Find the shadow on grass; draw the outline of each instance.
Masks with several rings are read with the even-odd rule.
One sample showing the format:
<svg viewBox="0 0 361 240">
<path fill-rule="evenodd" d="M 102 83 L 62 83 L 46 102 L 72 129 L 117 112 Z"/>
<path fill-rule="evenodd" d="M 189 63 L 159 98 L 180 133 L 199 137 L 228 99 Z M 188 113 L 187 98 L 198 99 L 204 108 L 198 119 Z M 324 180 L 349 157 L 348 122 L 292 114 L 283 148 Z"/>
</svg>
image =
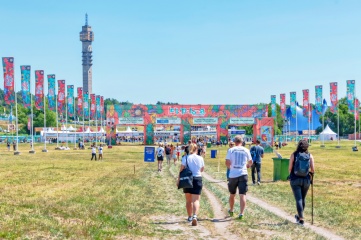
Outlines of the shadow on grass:
<svg viewBox="0 0 361 240">
<path fill-rule="evenodd" d="M 164 225 L 181 224 L 187 224 L 191 223 L 186 220 L 179 220 L 177 221 L 163 221 L 153 222 L 150 224 L 159 225 Z M 208 222 L 219 223 L 233 221 L 234 219 L 227 217 L 226 218 L 216 219 L 217 218 L 211 219 L 204 219 L 198 218 L 197 221 L 200 222 Z"/>
<path fill-rule="evenodd" d="M 266 226 L 271 226 L 269 227 L 276 226 L 283 226 L 288 225 L 292 222 L 286 221 L 278 223 L 259 223 L 256 225 L 252 225 L 256 227 L 261 225 Z"/>
</svg>

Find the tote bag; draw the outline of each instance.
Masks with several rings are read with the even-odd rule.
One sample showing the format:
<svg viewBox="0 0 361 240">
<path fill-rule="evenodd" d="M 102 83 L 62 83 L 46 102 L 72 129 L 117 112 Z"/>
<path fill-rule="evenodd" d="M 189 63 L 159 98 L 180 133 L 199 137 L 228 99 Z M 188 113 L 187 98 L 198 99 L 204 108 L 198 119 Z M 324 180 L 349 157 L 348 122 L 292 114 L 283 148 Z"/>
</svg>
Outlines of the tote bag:
<svg viewBox="0 0 361 240">
<path fill-rule="evenodd" d="M 179 181 L 178 189 L 183 188 L 193 188 L 193 176 L 191 171 L 188 166 L 187 159 L 187 155 L 186 157 L 186 167 L 180 172 Z"/>
</svg>

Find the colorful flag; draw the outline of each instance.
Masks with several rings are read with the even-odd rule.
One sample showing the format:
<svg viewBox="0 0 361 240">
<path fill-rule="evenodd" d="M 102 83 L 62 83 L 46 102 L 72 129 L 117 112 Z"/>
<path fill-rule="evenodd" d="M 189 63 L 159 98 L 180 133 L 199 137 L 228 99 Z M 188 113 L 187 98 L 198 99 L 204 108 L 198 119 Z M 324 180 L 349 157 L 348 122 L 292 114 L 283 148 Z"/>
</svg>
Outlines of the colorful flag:
<svg viewBox="0 0 361 240">
<path fill-rule="evenodd" d="M 322 101 L 323 97 L 322 90 L 322 85 L 316 85 L 315 88 L 315 109 L 317 114 L 320 115 L 322 114 Z"/>
<path fill-rule="evenodd" d="M 293 119 L 294 118 L 296 117 L 296 92 L 290 92 L 290 106 Z"/>
<path fill-rule="evenodd" d="M 65 113 L 65 80 L 58 80 L 58 112 L 59 115 L 64 115 Z"/>
<path fill-rule="evenodd" d="M 78 97 L 77 106 L 77 114 L 78 116 L 82 116 L 83 114 L 83 91 L 82 87 L 78 87 L 77 90 L 77 99 Z"/>
<path fill-rule="evenodd" d="M 30 132 L 31 126 L 31 117 L 29 116 L 28 119 L 27 128 Z"/>
<path fill-rule="evenodd" d="M 21 72 L 21 83 L 22 95 L 23 103 L 25 108 L 30 109 L 31 105 L 31 95 L 30 90 L 31 83 L 30 83 L 31 67 L 28 65 L 23 65 L 25 66 L 20 66 Z"/>
<path fill-rule="evenodd" d="M 307 89 L 303 90 L 303 116 L 305 117 L 309 117 L 309 110 L 310 112 L 309 103 L 309 91 L 310 90 Z"/>
<path fill-rule="evenodd" d="M 330 85 L 330 98 L 331 106 L 330 110 L 332 113 L 336 113 L 337 111 L 338 105 L 337 107 L 338 101 L 338 93 L 337 88 L 338 90 L 337 82 L 331 82 Z"/>
<path fill-rule="evenodd" d="M 105 119 L 104 114 L 104 98 L 102 95 L 100 99 L 100 104 L 101 118 Z"/>
<path fill-rule="evenodd" d="M 355 99 L 356 113 L 356 120 L 359 120 L 360 114 L 359 110 L 360 104 L 360 100 L 359 102 L 358 98 Z"/>
<path fill-rule="evenodd" d="M 40 110 L 40 109 L 44 108 L 44 101 L 43 103 L 44 95 L 44 71 L 42 70 L 36 70 L 35 73 L 35 105 L 36 109 Z"/>
<path fill-rule="evenodd" d="M 55 110 L 56 105 L 55 94 L 55 75 L 53 74 L 49 74 L 51 75 L 47 75 L 48 83 L 48 107 L 51 111 Z"/>
<path fill-rule="evenodd" d="M 83 93 L 83 103 L 84 115 L 84 119 L 89 119 L 89 95 L 88 91 L 87 91 Z"/>
<path fill-rule="evenodd" d="M 14 58 L 12 57 L 3 57 L 2 60 L 4 76 L 4 99 L 6 104 L 11 104 L 15 102 L 14 83 Z"/>
<path fill-rule="evenodd" d="M 349 110 L 352 113 L 354 113 L 355 105 L 355 80 L 347 80 L 347 102 Z"/>
<path fill-rule="evenodd" d="M 100 119 L 101 114 L 100 109 L 100 95 L 96 95 L 96 118 L 99 119 Z"/>
<path fill-rule="evenodd" d="M 280 94 L 280 104 L 281 116 L 284 118 L 286 114 L 286 94 Z"/>
<path fill-rule="evenodd" d="M 93 120 L 95 119 L 96 107 L 96 101 L 95 94 L 90 94 L 91 105 L 90 108 L 90 119 L 94 119 Z"/>
<path fill-rule="evenodd" d="M 74 85 L 67 85 L 67 113 L 69 117 L 73 117 L 74 115 Z"/>
<path fill-rule="evenodd" d="M 323 101 L 322 108 L 322 115 L 324 116 L 328 108 L 327 102 L 325 98 Z"/>
<path fill-rule="evenodd" d="M 276 117 L 276 95 L 271 95 L 271 105 L 272 117 Z"/>
</svg>

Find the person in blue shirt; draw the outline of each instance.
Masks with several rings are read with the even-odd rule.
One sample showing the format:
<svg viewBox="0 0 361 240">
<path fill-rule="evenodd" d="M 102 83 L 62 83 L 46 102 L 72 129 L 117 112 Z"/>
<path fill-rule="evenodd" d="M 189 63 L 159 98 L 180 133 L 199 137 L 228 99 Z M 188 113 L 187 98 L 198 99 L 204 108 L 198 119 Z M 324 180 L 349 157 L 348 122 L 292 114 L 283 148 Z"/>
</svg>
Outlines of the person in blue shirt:
<svg viewBox="0 0 361 240">
<path fill-rule="evenodd" d="M 256 184 L 255 173 L 257 170 L 257 184 L 260 185 L 261 183 L 261 161 L 264 156 L 264 151 L 263 147 L 260 146 L 260 141 L 258 140 L 256 140 L 256 146 L 253 146 L 250 150 L 253 162 L 251 169 L 252 175 L 252 181 L 254 186 Z"/>
</svg>

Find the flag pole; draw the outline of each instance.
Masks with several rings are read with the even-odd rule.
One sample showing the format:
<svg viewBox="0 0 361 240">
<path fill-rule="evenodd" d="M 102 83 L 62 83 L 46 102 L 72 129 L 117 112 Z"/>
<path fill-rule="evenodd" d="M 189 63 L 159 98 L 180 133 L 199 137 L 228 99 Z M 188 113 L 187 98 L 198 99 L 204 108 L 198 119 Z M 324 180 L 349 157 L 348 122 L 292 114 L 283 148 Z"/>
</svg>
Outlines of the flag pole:
<svg viewBox="0 0 361 240">
<path fill-rule="evenodd" d="M 84 98 L 82 99 L 83 101 L 82 102 L 83 116 L 83 136 L 82 143 L 83 141 L 83 146 L 84 148 L 85 140 L 85 118 L 84 103 Z M 83 93 L 84 95 L 84 92 Z"/>
<path fill-rule="evenodd" d="M 58 142 L 59 144 L 59 136 L 58 121 L 58 95 L 60 94 L 57 94 L 56 97 L 56 117 L 57 131 L 57 148 L 55 149 L 59 149 Z"/>
<path fill-rule="evenodd" d="M 46 104 L 44 91 L 43 89 L 43 94 L 44 110 L 44 130 L 43 134 L 44 138 L 44 150 L 43 148 L 42 152 L 48 152 L 48 150 L 46 148 L 46 139 L 47 141 L 46 136 Z M 43 88 L 44 90 L 44 86 L 43 84 Z"/>
<path fill-rule="evenodd" d="M 78 149 L 76 147 L 76 139 L 77 123 L 76 118 L 75 103 L 75 98 L 73 95 L 73 107 L 74 105 L 73 109 L 73 113 L 75 125 L 75 129 L 74 140 L 74 150 Z"/>
<path fill-rule="evenodd" d="M 68 113 L 67 115 L 68 111 L 68 103 L 67 99 L 69 98 L 66 98 L 66 104 L 65 102 L 66 112 L 65 114 L 66 116 L 65 115 L 66 121 L 65 131 L 66 135 L 66 148 L 68 148 L 68 126 L 67 128 L 68 124 Z M 68 95 L 68 92 L 67 93 Z"/>
<path fill-rule="evenodd" d="M 310 145 L 310 121 L 311 123 L 310 119 L 311 121 L 310 116 L 311 116 L 310 111 L 310 104 L 308 100 L 308 142 Z"/>
<path fill-rule="evenodd" d="M 88 102 L 89 104 L 90 103 L 89 105 L 88 103 L 88 112 L 89 116 L 88 114 L 89 117 L 88 126 L 89 131 L 88 136 L 89 143 L 92 145 L 93 144 L 89 141 L 91 140 L 90 137 L 90 131 L 91 133 L 90 128 L 90 123 L 91 115 L 90 115 L 91 113 L 91 99 L 92 98 L 88 99 Z M 89 95 L 90 97 L 90 94 Z"/>
<path fill-rule="evenodd" d="M 16 113 L 16 152 L 15 150 L 14 155 L 18 155 L 21 153 L 18 150 L 18 113 L 17 98 L 16 88 L 16 84 L 14 82 L 14 93 L 15 97 Z"/>
<path fill-rule="evenodd" d="M 356 143 L 356 96 L 355 98 L 356 93 L 354 96 L 354 127 L 355 131 L 354 138 L 355 148 L 357 146 Z"/>
<path fill-rule="evenodd" d="M 336 148 L 340 148 L 340 142 L 339 127 L 339 100 L 337 103 L 337 119 L 338 117 L 337 121 L 338 137 L 337 135 L 338 139 L 338 146 L 337 144 Z"/>
<path fill-rule="evenodd" d="M 31 151 L 30 149 L 29 153 L 35 153 L 34 148 L 34 135 L 33 131 L 34 133 L 33 122 L 33 100 L 32 95 L 30 90 L 31 104 L 31 130 L 30 128 L 32 137 L 31 140 Z"/>
</svg>

